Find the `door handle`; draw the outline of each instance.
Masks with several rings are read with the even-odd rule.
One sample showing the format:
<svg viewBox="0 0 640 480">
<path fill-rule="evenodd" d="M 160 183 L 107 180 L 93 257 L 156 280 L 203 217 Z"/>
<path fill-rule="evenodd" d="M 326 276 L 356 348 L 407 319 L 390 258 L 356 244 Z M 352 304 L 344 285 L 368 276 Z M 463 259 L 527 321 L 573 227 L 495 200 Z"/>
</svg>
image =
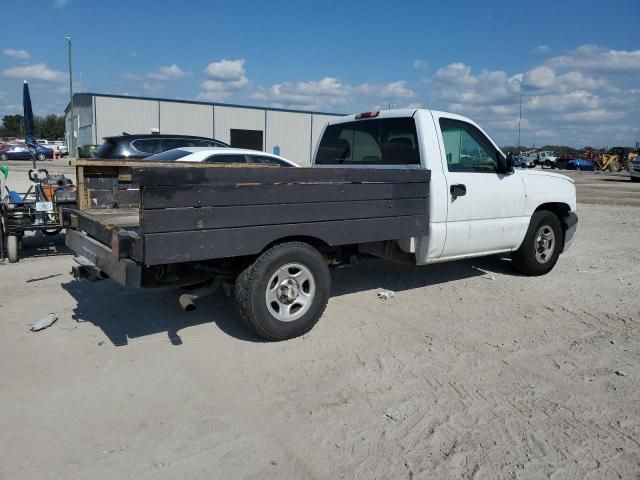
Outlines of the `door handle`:
<svg viewBox="0 0 640 480">
<path fill-rule="evenodd" d="M 467 192 L 466 185 L 462 184 L 455 184 L 450 186 L 450 192 L 453 199 L 454 201 L 457 197 L 464 196 L 465 196 Z"/>
</svg>

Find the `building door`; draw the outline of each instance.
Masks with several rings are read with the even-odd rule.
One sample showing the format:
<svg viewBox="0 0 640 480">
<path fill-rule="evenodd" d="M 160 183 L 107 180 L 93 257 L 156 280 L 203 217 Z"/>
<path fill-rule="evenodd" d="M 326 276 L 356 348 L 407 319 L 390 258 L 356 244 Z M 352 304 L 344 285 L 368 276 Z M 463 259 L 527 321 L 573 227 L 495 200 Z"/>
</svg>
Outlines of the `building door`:
<svg viewBox="0 0 640 480">
<path fill-rule="evenodd" d="M 263 131 L 259 130 L 230 129 L 230 143 L 233 148 L 242 148 L 260 151 L 263 151 Z"/>
</svg>

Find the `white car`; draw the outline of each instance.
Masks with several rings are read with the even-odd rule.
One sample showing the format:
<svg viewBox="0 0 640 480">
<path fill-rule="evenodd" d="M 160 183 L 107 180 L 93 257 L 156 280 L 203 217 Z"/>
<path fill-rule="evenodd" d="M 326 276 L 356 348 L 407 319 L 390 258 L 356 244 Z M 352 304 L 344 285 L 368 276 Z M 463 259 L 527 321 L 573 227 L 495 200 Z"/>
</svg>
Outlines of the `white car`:
<svg viewBox="0 0 640 480">
<path fill-rule="evenodd" d="M 183 147 L 162 152 L 145 158 L 144 161 L 170 162 L 219 163 L 238 163 L 274 165 L 288 167 L 299 167 L 299 165 L 291 161 L 276 155 L 254 150 L 223 147 Z"/>
<path fill-rule="evenodd" d="M 640 156 L 635 158 L 630 162 L 629 161 L 628 169 L 630 176 L 632 182 L 640 182 Z"/>
</svg>

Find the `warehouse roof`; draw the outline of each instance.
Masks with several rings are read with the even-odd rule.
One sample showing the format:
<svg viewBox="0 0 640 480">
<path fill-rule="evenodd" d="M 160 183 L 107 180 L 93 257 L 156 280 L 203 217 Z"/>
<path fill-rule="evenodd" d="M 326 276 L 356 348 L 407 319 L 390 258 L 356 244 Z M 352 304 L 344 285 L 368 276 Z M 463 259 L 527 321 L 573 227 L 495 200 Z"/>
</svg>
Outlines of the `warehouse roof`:
<svg viewBox="0 0 640 480">
<path fill-rule="evenodd" d="M 255 109 L 295 113 L 301 113 L 323 115 L 328 115 L 343 116 L 347 114 L 341 113 L 311 111 L 292 109 L 276 108 L 264 106 L 257 106 L 233 104 L 214 102 L 207 102 L 192 100 L 173 99 L 167 98 L 124 95 L 83 92 L 81 93 L 74 93 L 74 99 L 77 97 L 103 97 L 127 99 L 144 100 L 159 101 L 177 103 L 218 106 L 227 107 L 251 109 Z M 69 103 L 65 108 L 65 114 L 69 109 Z"/>
</svg>

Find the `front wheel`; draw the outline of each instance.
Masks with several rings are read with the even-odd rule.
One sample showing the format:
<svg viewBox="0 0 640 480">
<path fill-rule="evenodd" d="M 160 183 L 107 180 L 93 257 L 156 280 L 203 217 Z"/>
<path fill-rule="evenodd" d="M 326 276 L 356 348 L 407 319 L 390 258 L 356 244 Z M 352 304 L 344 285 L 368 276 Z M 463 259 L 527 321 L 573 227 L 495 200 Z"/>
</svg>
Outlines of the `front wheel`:
<svg viewBox="0 0 640 480">
<path fill-rule="evenodd" d="M 640 182 L 640 177 L 636 177 L 632 176 L 630 178 L 632 182 Z"/>
<path fill-rule="evenodd" d="M 518 250 L 512 254 L 512 259 L 514 267 L 522 273 L 532 276 L 537 276 L 546 274 L 554 267 L 558 259 L 562 245 L 562 230 L 560 222 L 557 216 L 549 211 L 543 210 L 534 213 L 531 219 L 528 231 L 522 244 Z"/>
<path fill-rule="evenodd" d="M 273 341 L 283 340 L 300 336 L 308 332 L 317 322 L 324 311 L 329 297 L 331 280 L 327 262 L 317 250 L 308 244 L 300 242 L 287 242 L 272 247 L 259 256 L 253 263 L 243 270 L 236 280 L 236 299 L 240 313 L 246 325 L 260 337 Z"/>
</svg>

